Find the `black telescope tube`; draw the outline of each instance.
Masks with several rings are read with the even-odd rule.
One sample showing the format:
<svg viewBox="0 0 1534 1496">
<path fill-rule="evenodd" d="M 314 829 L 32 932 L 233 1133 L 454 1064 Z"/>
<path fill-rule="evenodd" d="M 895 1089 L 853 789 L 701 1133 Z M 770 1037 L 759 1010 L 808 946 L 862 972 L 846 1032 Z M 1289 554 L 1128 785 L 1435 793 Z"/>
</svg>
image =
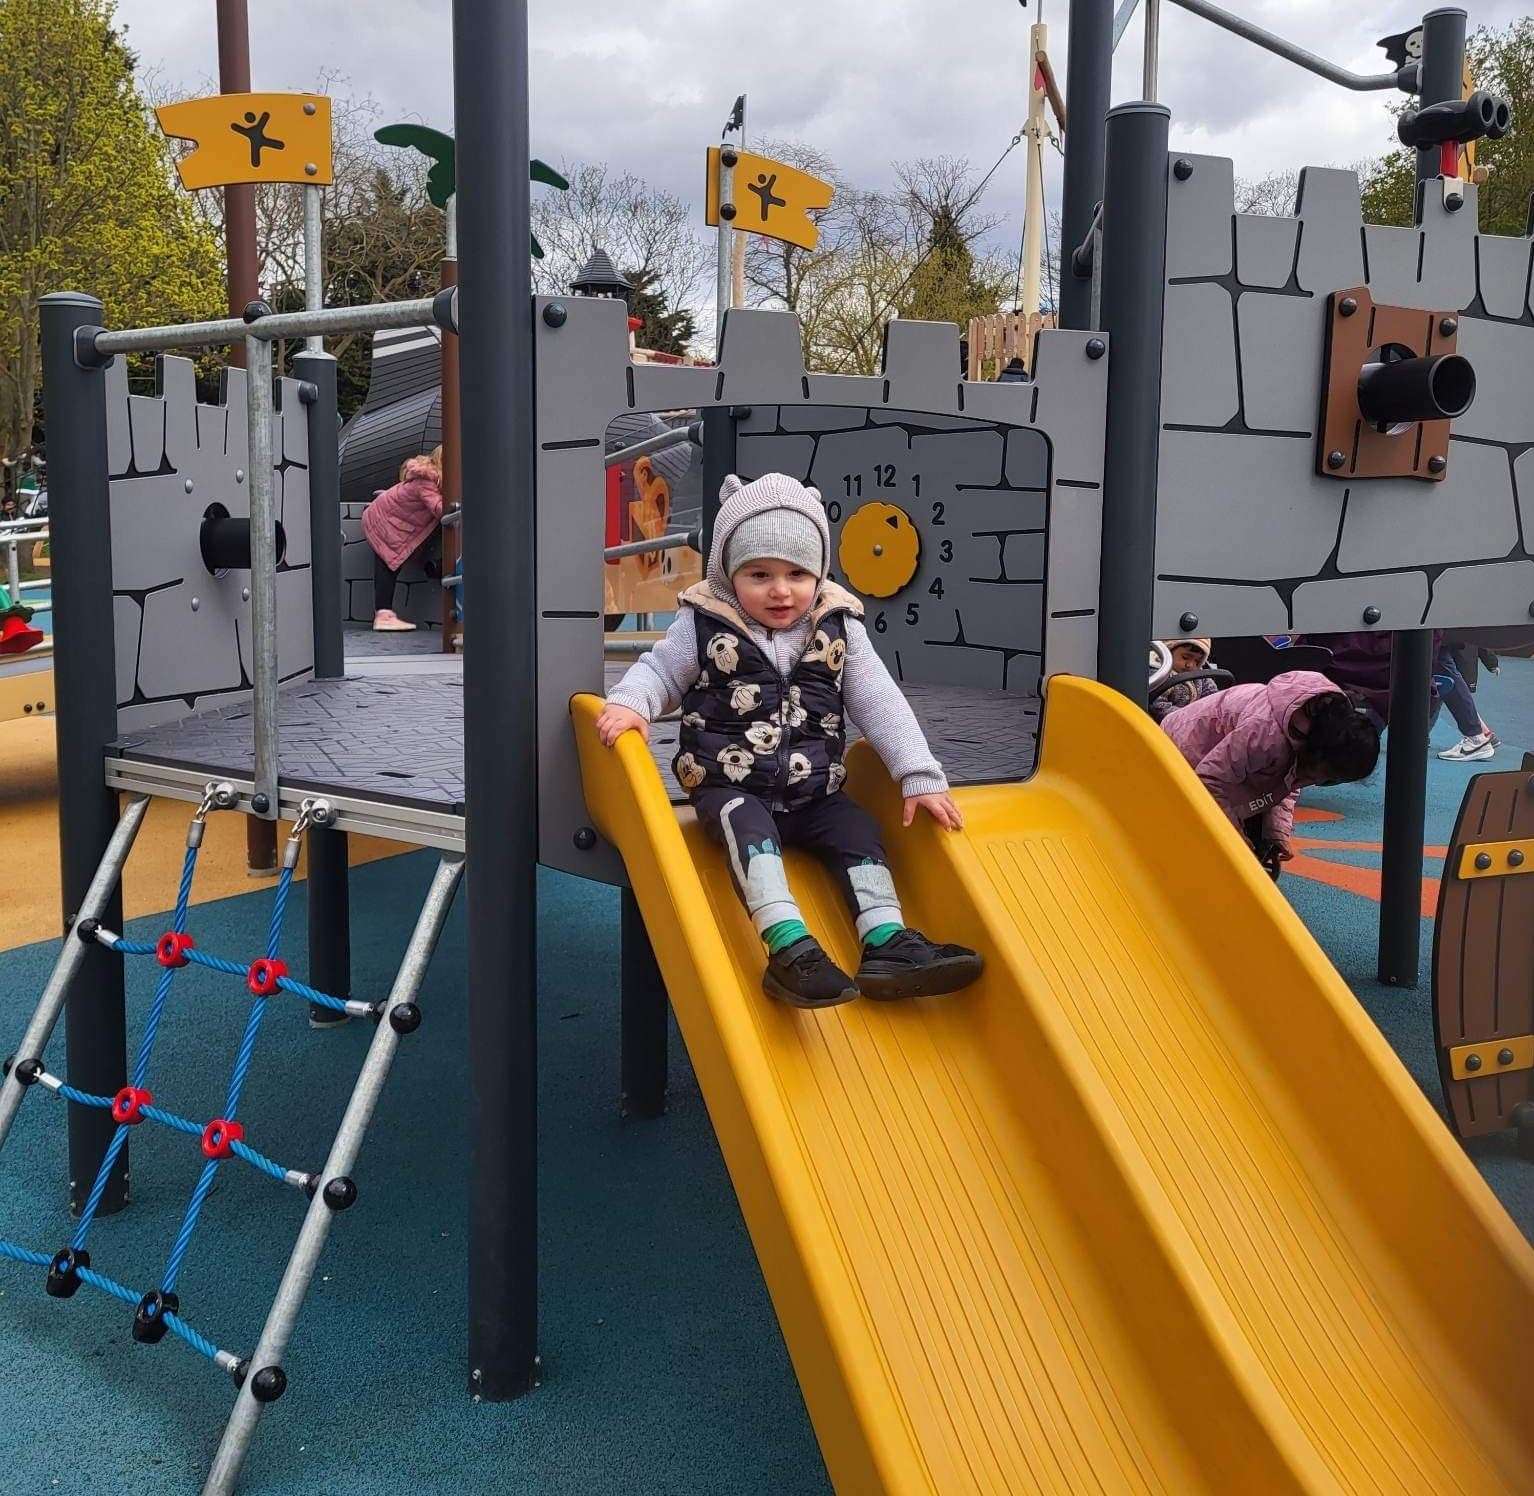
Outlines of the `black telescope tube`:
<svg viewBox="0 0 1534 1496">
<path fill-rule="evenodd" d="M 1446 354 L 1365 364 L 1359 373 L 1358 396 L 1360 410 L 1366 419 L 1381 426 L 1457 417 L 1469 409 L 1476 393 L 1476 377 L 1472 364 L 1460 354 Z"/>
</svg>

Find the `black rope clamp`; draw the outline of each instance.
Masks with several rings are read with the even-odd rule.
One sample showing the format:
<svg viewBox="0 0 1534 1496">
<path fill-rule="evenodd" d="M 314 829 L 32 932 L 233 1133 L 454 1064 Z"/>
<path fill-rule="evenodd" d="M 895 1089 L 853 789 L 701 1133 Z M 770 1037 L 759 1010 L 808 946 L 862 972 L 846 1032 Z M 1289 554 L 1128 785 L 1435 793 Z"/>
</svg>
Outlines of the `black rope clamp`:
<svg viewBox="0 0 1534 1496">
<path fill-rule="evenodd" d="M 78 1274 L 78 1269 L 82 1267 L 89 1268 L 91 1261 L 89 1253 L 83 1248 L 65 1247 L 55 1254 L 49 1266 L 45 1286 L 48 1296 L 66 1300 L 74 1295 L 83 1281 Z"/>
<path fill-rule="evenodd" d="M 145 1294 L 140 1301 L 135 1314 L 132 1327 L 132 1338 L 140 1344 L 155 1344 L 162 1340 L 170 1328 L 164 1315 L 180 1310 L 179 1296 L 156 1289 Z"/>
</svg>

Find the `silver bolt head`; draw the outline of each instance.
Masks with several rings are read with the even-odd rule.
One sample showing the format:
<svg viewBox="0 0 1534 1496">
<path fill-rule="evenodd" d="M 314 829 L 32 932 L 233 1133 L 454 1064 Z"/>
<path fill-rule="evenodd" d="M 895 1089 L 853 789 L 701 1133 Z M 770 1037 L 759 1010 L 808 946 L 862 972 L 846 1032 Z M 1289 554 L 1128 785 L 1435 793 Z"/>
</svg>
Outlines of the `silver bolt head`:
<svg viewBox="0 0 1534 1496">
<path fill-rule="evenodd" d="M 884 547 L 880 544 L 875 544 L 873 547 L 873 555 L 880 558 L 884 553 Z"/>
<path fill-rule="evenodd" d="M 245 476 L 245 469 L 236 469 L 235 477 L 236 483 L 243 483 Z"/>
<path fill-rule="evenodd" d="M 250 598 L 250 590 L 248 586 L 241 588 L 241 599 L 248 602 Z"/>
<path fill-rule="evenodd" d="M 191 611 L 198 611 L 200 607 L 200 598 L 196 596 L 192 596 L 190 603 Z"/>
<path fill-rule="evenodd" d="M 194 481 L 189 478 L 184 481 L 184 491 L 191 494 L 194 490 Z"/>
<path fill-rule="evenodd" d="M 316 115 L 317 107 L 315 103 L 311 101 L 306 101 L 302 106 L 304 114 L 310 116 Z"/>
<path fill-rule="evenodd" d="M 305 163 L 304 170 L 306 175 L 313 176 L 317 175 L 318 167 L 314 162 Z"/>
</svg>

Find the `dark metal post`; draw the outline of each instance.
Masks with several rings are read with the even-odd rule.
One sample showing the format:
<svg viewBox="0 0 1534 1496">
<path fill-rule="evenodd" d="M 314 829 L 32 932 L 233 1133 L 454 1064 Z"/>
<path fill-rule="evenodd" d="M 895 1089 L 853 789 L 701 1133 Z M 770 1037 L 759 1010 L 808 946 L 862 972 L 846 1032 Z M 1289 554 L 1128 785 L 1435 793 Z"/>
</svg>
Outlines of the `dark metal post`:
<svg viewBox="0 0 1534 1496">
<path fill-rule="evenodd" d="M 230 316 L 238 316 L 259 294 L 254 186 L 248 183 L 223 187 L 227 293 Z M 249 93 L 251 86 L 249 35 L 247 0 L 216 0 L 216 19 L 220 93 Z M 253 873 L 276 873 L 275 822 L 255 816 L 245 817 L 248 868 Z M 227 357 L 229 365 L 243 368 L 246 362 L 244 345 L 238 342 L 229 347 Z"/>
<path fill-rule="evenodd" d="M 1166 235 L 1168 110 L 1163 105 L 1139 102 L 1119 106 L 1107 114 L 1105 182 L 1101 245 L 1101 323 L 1109 342 L 1100 583 L 1098 678 L 1144 706 L 1148 690 L 1147 651 L 1153 612 Z"/>
<path fill-rule="evenodd" d="M 1383 984 L 1415 988 L 1419 980 L 1424 825 L 1431 716 L 1432 632 L 1418 629 L 1393 635 L 1381 864 L 1382 870 L 1377 976 Z M 1467 16 L 1462 9 L 1445 7 L 1424 16 L 1420 98 L 1422 106 L 1460 97 Z M 1417 151 L 1417 217 L 1420 222 L 1423 192 L 1434 190 L 1440 169 L 1437 147 Z"/>
<path fill-rule="evenodd" d="M 339 678 L 344 672 L 342 548 L 340 511 L 337 409 L 337 365 L 334 357 L 322 351 L 306 351 L 295 355 L 291 367 L 306 405 L 309 469 L 311 584 L 315 678 Z M 345 833 L 315 825 L 308 835 L 307 862 L 309 984 L 322 992 L 342 998 L 351 996 L 349 921 L 349 839 Z M 326 1026 L 346 1019 L 332 1010 L 310 1004 L 310 1025 Z"/>
<path fill-rule="evenodd" d="M 102 302 L 76 292 L 44 295 L 40 308 L 54 584 L 53 601 L 62 902 L 66 930 L 117 827 L 119 801 L 104 779 L 105 745 L 116 736 L 116 688 L 104 366 L 76 360 L 76 329 L 102 323 Z M 126 1025 L 122 958 L 93 944 L 68 987 L 66 1014 L 67 1079 L 79 1090 L 113 1096 L 126 1082 Z M 90 1189 L 115 1126 L 108 1112 L 69 1105 L 68 1146 L 71 1208 L 78 1211 Z M 128 1202 L 128 1148 L 123 1147 L 97 1213 L 116 1212 Z M 122 929 L 122 902 L 119 888 L 99 916 L 109 928 Z"/>
<path fill-rule="evenodd" d="M 528 1391 L 537 1381 L 537 1101 L 536 1097 L 537 879 L 536 627 L 536 592 L 529 188 L 527 0 L 454 0 L 454 65 L 458 180 L 469 185 L 459 204 L 459 251 L 462 480 L 465 494 L 506 496 L 506 502 L 466 504 L 463 513 L 464 585 L 474 605 L 474 644 L 465 654 L 465 709 L 470 1130 L 473 1143 L 469 1243 L 469 1342 L 472 1392 L 480 1398 L 503 1401 Z"/>
<path fill-rule="evenodd" d="M 668 1031 L 668 997 L 633 890 L 625 887 L 621 894 L 621 1109 L 623 1114 L 651 1118 L 664 1114 L 666 1103 Z"/>
<path fill-rule="evenodd" d="M 719 491 L 724 479 L 736 470 L 736 419 L 730 407 L 717 407 L 700 411 L 702 426 L 702 486 L 700 528 L 701 532 L 700 547 L 706 561 L 711 546 L 713 525 L 720 505 Z"/>
<path fill-rule="evenodd" d="M 1061 244 L 1067 251 L 1081 244 L 1088 234 L 1096 205 L 1103 198 L 1106 116 L 1110 101 L 1113 42 L 1113 0 L 1070 0 L 1066 101 L 1069 119 L 1065 142 Z M 1081 330 L 1091 326 L 1091 283 L 1072 274 L 1068 252 L 1062 255 L 1060 298 L 1060 326 Z"/>
<path fill-rule="evenodd" d="M 458 334 L 444 329 L 441 339 L 441 397 L 440 418 L 443 455 L 443 493 L 448 505 L 459 505 L 462 501 L 460 438 L 460 374 Z M 448 248 L 440 266 L 440 285 L 443 290 L 458 284 L 456 197 L 448 202 L 449 225 Z M 442 602 L 442 651 L 452 654 L 460 627 L 456 615 L 459 598 L 454 589 L 444 587 Z M 441 574 L 449 576 L 461 558 L 461 533 L 455 526 L 442 527 Z"/>
</svg>

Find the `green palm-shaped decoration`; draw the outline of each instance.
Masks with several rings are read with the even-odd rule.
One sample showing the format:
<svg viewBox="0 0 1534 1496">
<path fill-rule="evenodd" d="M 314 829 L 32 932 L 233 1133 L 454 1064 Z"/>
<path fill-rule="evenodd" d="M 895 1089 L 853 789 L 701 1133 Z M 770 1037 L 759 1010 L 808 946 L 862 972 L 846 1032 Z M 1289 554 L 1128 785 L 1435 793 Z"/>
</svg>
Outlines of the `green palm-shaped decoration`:
<svg viewBox="0 0 1534 1496">
<path fill-rule="evenodd" d="M 456 155 L 454 138 L 443 132 L 417 123 L 400 123 L 382 127 L 375 132 L 375 139 L 387 145 L 418 150 L 432 162 L 427 177 L 427 191 L 430 202 L 445 211 L 449 198 L 456 192 Z M 529 164 L 530 180 L 562 190 L 568 190 L 570 184 L 561 174 L 536 157 Z M 534 258 L 544 258 L 543 251 L 536 238 L 531 238 L 531 252 Z"/>
</svg>

